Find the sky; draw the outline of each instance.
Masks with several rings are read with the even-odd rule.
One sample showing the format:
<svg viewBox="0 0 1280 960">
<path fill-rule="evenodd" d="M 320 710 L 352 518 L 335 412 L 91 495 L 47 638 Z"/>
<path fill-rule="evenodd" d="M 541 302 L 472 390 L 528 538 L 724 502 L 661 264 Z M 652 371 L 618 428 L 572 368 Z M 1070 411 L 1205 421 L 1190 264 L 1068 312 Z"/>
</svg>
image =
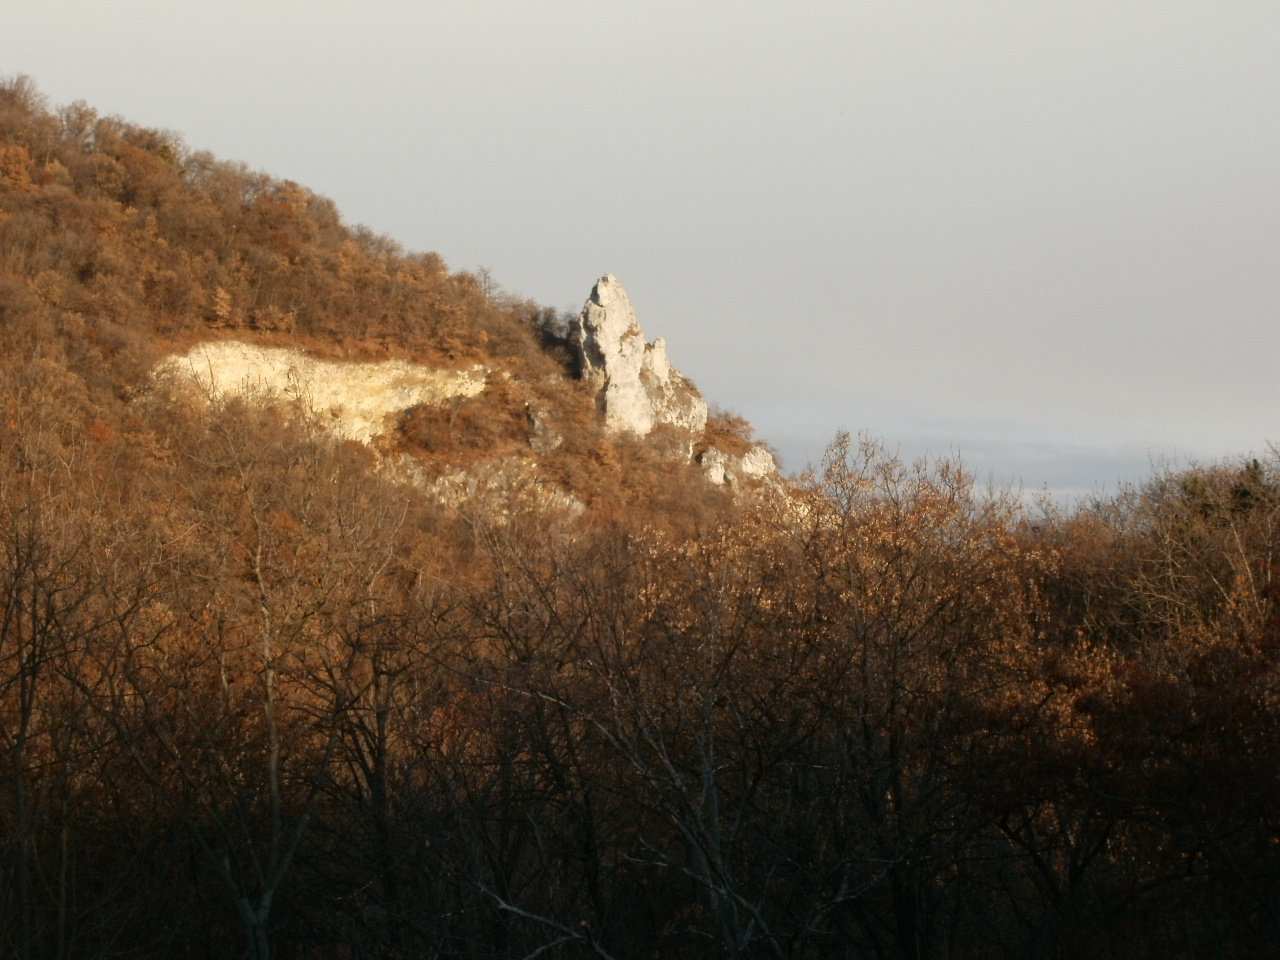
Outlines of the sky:
<svg viewBox="0 0 1280 960">
<path fill-rule="evenodd" d="M 838 429 L 880 437 L 904 456 L 957 456 L 982 480 L 1073 498 L 1141 481 L 1155 466 L 1265 453 L 1280 431 L 1280 3 L 1225 0 L 842 0 L 835 2 L 537 0 L 3 0 L 0 75 L 28 74 L 55 105 L 83 99 L 103 112 L 181 133 L 187 143 L 331 196 L 349 223 L 362 223 L 413 250 L 436 250 L 455 270 L 486 268 L 508 292 L 577 311 L 600 274 L 614 272 L 625 285 L 648 337 L 665 336 L 672 360 L 716 405 L 747 417 L 792 472 L 817 459 Z"/>
</svg>

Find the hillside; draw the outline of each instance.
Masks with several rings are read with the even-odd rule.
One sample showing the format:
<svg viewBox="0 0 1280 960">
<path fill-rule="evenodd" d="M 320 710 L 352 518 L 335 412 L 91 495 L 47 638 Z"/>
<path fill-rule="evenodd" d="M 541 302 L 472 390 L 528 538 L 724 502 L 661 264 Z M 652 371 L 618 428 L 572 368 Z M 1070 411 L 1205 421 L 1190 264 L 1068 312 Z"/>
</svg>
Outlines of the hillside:
<svg viewBox="0 0 1280 960">
<path fill-rule="evenodd" d="M 585 281 L 583 311 L 567 318 L 342 221 L 331 201 L 80 104 L 52 111 L 27 80 L 0 82 L 0 953 L 14 957 L 581 958 L 1135 958 L 1266 956 L 1280 934 L 1280 607 L 1280 456 L 1192 467 L 1069 511 L 1028 511 L 1012 493 L 982 490 L 953 462 L 903 464 L 874 440 L 836 436 L 820 466 L 784 482 L 745 421 L 716 411 L 641 328 L 618 277 Z"/>
<path fill-rule="evenodd" d="M 291 351 L 305 368 L 324 361 L 329 388 L 342 364 L 389 362 L 441 377 L 479 371 L 479 390 L 411 398 L 386 412 L 396 422 L 366 424 L 357 439 L 368 444 L 377 436 L 382 452 L 435 476 L 514 456 L 565 494 L 584 502 L 648 507 L 660 472 L 663 488 L 682 475 L 696 485 L 696 459 L 715 441 L 727 450 L 711 452 L 715 480 L 724 481 L 723 459 L 749 451 L 749 427 L 722 415 L 707 430 L 705 413 L 675 428 L 686 450 L 672 458 L 672 438 L 637 444 L 651 429 L 627 429 L 608 419 L 603 393 L 616 394 L 620 380 L 601 369 L 582 380 L 584 351 L 598 346 L 569 341 L 568 320 L 543 307 L 488 290 L 470 273 L 451 273 L 437 254 L 406 254 L 390 239 L 344 226 L 332 202 L 303 188 L 185 148 L 178 136 L 99 116 L 83 103 L 51 113 L 28 82 L 10 84 L 0 129 L 0 186 L 6 193 L 0 228 L 4 349 L 37 352 L 83 384 L 98 420 L 115 431 L 145 429 L 129 400 L 152 385 L 147 371 L 179 368 L 166 359 L 220 342 L 229 350 Z M 612 338 L 640 336 L 624 319 Z M 325 414 L 343 400 L 328 389 Z M 698 391 L 681 378 L 679 389 L 695 397 Z M 558 438 L 555 444 L 537 441 L 538 431 Z"/>
</svg>

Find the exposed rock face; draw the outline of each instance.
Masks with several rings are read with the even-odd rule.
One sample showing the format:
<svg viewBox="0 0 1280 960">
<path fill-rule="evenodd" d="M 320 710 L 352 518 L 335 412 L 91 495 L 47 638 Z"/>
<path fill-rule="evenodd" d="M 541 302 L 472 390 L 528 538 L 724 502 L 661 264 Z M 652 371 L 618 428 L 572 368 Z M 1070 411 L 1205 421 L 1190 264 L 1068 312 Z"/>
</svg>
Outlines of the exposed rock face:
<svg viewBox="0 0 1280 960">
<path fill-rule="evenodd" d="M 189 384 L 211 400 L 230 395 L 303 404 L 307 411 L 321 414 L 331 432 L 338 436 L 367 443 L 384 431 L 386 417 L 422 403 L 438 404 L 456 396 L 475 396 L 485 388 L 486 372 L 481 366 L 468 371 L 437 370 L 401 361 L 373 363 L 341 363 L 318 360 L 294 350 L 258 346 L 236 341 L 201 343 L 184 355 L 167 358 L 154 373 L 159 378 Z"/>
<path fill-rule="evenodd" d="M 507 457 L 496 460 L 482 462 L 469 469 L 456 470 L 438 478 L 425 475 L 419 466 L 405 459 L 398 460 L 389 466 L 389 472 L 411 483 L 431 496 L 443 507 L 453 510 L 468 509 L 482 512 L 492 521 L 502 524 L 517 516 L 533 511 L 576 517 L 585 512 L 585 506 L 577 497 L 560 489 L 541 475 L 533 462 L 523 459 Z"/>
<path fill-rule="evenodd" d="M 759 479 L 773 476 L 778 470 L 772 454 L 767 448 L 761 445 L 755 445 L 745 453 L 738 455 L 728 455 L 713 446 L 704 451 L 700 456 L 698 462 L 704 469 L 710 482 L 717 485 L 735 484 L 747 479 Z"/>
<path fill-rule="evenodd" d="M 233 395 L 265 403 L 285 403 L 306 413 L 336 437 L 370 444 L 401 421 L 395 416 L 420 405 L 438 405 L 505 385 L 515 403 L 523 399 L 527 425 L 527 456 L 494 455 L 440 475 L 389 444 L 376 445 L 383 470 L 426 491 L 447 508 L 482 501 L 504 516 L 528 507 L 577 514 L 584 505 L 541 475 L 542 458 L 564 446 L 566 428 L 554 389 L 558 376 L 536 385 L 522 382 L 506 370 L 477 366 L 467 370 L 436 369 L 401 361 L 374 363 L 324 361 L 291 349 L 260 346 L 238 340 L 200 343 L 185 354 L 167 357 L 152 371 L 157 383 L 208 404 Z M 706 444 L 708 406 L 694 385 L 670 365 L 664 339 L 647 344 L 625 290 L 615 276 L 606 275 L 598 281 L 570 332 L 583 379 L 595 385 L 604 426 L 613 432 L 648 438 L 648 447 L 662 457 L 689 462 L 695 449 L 706 447 L 697 459 L 710 482 L 740 491 L 757 488 L 756 479 L 771 483 L 777 468 L 768 449 L 735 444 L 733 455 Z"/>
<path fill-rule="evenodd" d="M 605 423 L 610 430 L 628 432 L 646 437 L 656 426 L 665 424 L 696 438 L 705 430 L 708 405 L 692 384 L 670 365 L 663 338 L 648 345 L 623 286 L 611 273 L 600 278 L 571 329 L 571 340 L 577 351 L 583 379 L 599 382 Z"/>
</svg>

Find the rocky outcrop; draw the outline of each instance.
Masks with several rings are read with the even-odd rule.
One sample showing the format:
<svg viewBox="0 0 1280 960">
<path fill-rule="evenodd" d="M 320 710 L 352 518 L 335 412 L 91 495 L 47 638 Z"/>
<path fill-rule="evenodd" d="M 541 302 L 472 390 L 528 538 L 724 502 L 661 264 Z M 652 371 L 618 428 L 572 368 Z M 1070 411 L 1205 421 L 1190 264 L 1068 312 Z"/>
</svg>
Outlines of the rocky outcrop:
<svg viewBox="0 0 1280 960">
<path fill-rule="evenodd" d="M 335 437 L 369 444 L 392 427 L 400 413 L 421 404 L 438 405 L 459 397 L 475 397 L 486 388 L 487 371 L 482 366 L 460 371 L 437 369 L 400 361 L 371 363 L 323 361 L 291 349 L 264 347 L 238 341 L 200 343 L 187 353 L 166 358 L 152 373 L 157 384 L 202 402 L 215 403 L 229 397 L 296 406 Z M 585 509 L 579 500 L 541 477 L 534 461 L 509 456 L 436 475 L 426 471 L 411 458 L 393 454 L 379 463 L 384 475 L 419 488 L 444 508 L 481 510 L 497 523 L 532 509 L 576 516 Z M 530 408 L 531 447 L 535 454 L 552 450 L 562 441 L 541 409 Z M 493 379 L 500 381 L 510 375 L 498 370 Z"/>
<path fill-rule="evenodd" d="M 170 357 L 158 366 L 153 376 L 159 381 L 192 388 L 209 401 L 235 395 L 270 402 L 299 403 L 307 414 L 318 414 L 330 432 L 342 438 L 368 443 L 385 431 L 388 417 L 420 404 L 438 404 L 457 396 L 474 397 L 486 387 L 486 371 L 482 366 L 463 371 L 437 370 L 401 361 L 367 363 L 322 361 L 295 350 L 259 346 L 237 341 L 200 343 L 186 354 Z"/>
<path fill-rule="evenodd" d="M 756 444 L 744 453 L 736 455 L 726 454 L 712 445 L 697 458 L 711 483 L 719 485 L 740 483 L 745 480 L 760 479 L 774 476 L 777 472 L 777 466 L 772 453 L 765 446 Z"/>
<path fill-rule="evenodd" d="M 570 330 L 570 340 L 576 350 L 582 379 L 597 382 L 606 428 L 645 437 L 661 424 L 692 437 L 701 436 L 707 421 L 707 404 L 692 384 L 670 365 L 663 338 L 647 344 L 626 292 L 616 277 L 610 274 L 600 278 Z"/>
<path fill-rule="evenodd" d="M 446 506 L 491 501 L 505 489 L 513 498 L 495 511 L 514 511 L 523 505 L 573 513 L 583 508 L 570 491 L 560 489 L 542 474 L 546 458 L 559 455 L 572 421 L 561 420 L 565 407 L 557 400 L 559 377 L 537 383 L 524 381 L 507 370 L 478 366 L 464 370 L 437 369 L 401 361 L 370 363 L 325 361 L 295 350 L 229 340 L 203 343 L 159 363 L 152 376 L 161 393 L 215 405 L 229 397 L 289 406 L 338 438 L 374 445 L 383 470 L 417 486 Z M 695 450 L 703 450 L 697 459 L 710 483 L 746 490 L 777 475 L 771 452 L 740 437 L 724 452 L 707 433 L 708 406 L 696 388 L 670 364 L 664 339 L 647 343 L 625 290 L 615 276 L 605 275 L 597 283 L 569 333 L 583 379 L 594 385 L 604 426 L 611 432 L 646 438 L 646 444 L 661 457 L 690 462 Z M 523 404 L 527 450 L 513 454 L 511 444 L 476 456 L 470 450 L 459 464 L 447 460 L 426 469 L 420 449 L 405 447 L 405 411 L 448 404 L 456 412 L 462 399 L 475 397 L 481 409 L 500 417 L 511 413 L 503 404 Z M 378 438 L 397 428 L 400 433 L 384 442 Z"/>
<path fill-rule="evenodd" d="M 570 327 L 570 340 L 577 353 L 581 378 L 596 383 L 605 425 L 610 430 L 645 437 L 664 424 L 671 429 L 664 433 L 662 442 L 670 456 L 688 459 L 707 428 L 708 407 L 694 385 L 670 365 L 663 338 L 647 344 L 625 289 L 615 276 L 608 274 L 598 280 L 582 310 Z M 697 457 L 711 483 L 737 485 L 745 481 L 776 477 L 777 465 L 770 450 L 756 444 L 742 453 L 728 454 L 711 445 Z"/>
</svg>

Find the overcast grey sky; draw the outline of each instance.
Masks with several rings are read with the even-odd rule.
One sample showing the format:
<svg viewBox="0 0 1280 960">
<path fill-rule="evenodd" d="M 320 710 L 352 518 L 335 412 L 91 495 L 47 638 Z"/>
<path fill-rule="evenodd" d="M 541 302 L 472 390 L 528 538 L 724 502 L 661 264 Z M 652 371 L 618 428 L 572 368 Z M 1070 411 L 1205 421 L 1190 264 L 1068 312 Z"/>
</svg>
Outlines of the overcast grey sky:
<svg viewBox="0 0 1280 960">
<path fill-rule="evenodd" d="M 795 2 L 389 0 L 4 0 L 0 28 L 0 74 L 29 73 L 55 104 L 83 98 L 104 112 L 181 132 L 189 144 L 293 180 L 335 199 L 349 222 L 362 222 L 416 250 L 437 250 L 457 270 L 486 266 L 507 289 L 560 308 L 578 307 L 603 271 L 623 279 L 649 337 L 667 336 L 671 358 L 713 401 L 747 416 L 797 470 L 841 427 L 883 436 L 907 454 L 958 452 L 981 476 L 1070 492 L 1142 477 L 1153 458 L 1216 457 L 1259 450 L 1280 435 L 1280 2 L 1153 0 Z"/>
</svg>

